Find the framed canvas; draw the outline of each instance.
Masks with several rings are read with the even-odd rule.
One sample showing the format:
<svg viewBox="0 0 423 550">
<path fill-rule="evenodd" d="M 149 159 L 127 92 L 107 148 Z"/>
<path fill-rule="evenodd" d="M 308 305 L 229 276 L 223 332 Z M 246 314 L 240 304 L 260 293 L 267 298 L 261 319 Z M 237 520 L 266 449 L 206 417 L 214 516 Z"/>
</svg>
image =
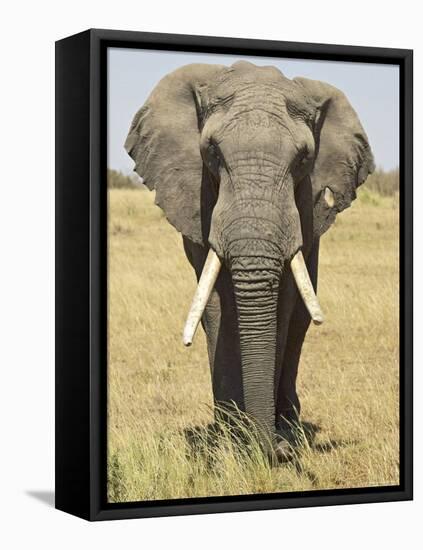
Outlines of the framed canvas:
<svg viewBox="0 0 423 550">
<path fill-rule="evenodd" d="M 406 500 L 412 497 L 412 51 L 408 50 L 98 30 L 89 30 L 56 42 L 56 508 L 89 520 L 96 520 Z"/>
</svg>

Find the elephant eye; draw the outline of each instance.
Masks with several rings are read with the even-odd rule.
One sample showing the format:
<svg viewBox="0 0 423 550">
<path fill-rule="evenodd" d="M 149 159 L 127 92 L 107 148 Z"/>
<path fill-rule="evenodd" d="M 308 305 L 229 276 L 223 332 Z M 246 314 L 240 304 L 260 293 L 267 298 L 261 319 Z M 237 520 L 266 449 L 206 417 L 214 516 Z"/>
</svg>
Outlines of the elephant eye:
<svg viewBox="0 0 423 550">
<path fill-rule="evenodd" d="M 292 171 L 296 181 L 299 181 L 306 175 L 310 168 L 313 160 L 313 152 L 306 143 L 298 152 L 295 159 L 294 164 Z"/>
<path fill-rule="evenodd" d="M 213 143 L 211 143 L 208 148 L 208 150 L 209 154 L 215 157 L 217 157 L 217 148 L 215 144 Z"/>
<path fill-rule="evenodd" d="M 299 154 L 298 160 L 299 164 L 303 165 L 308 163 L 311 159 L 311 156 L 309 147 L 306 145 L 305 145 Z"/>
<path fill-rule="evenodd" d="M 216 159 L 218 159 L 220 158 L 220 154 L 218 146 L 215 142 L 211 141 L 210 141 L 208 149 L 209 156 L 210 155 Z"/>
<path fill-rule="evenodd" d="M 218 145 L 214 142 L 210 140 L 209 144 L 207 148 L 207 154 L 206 163 L 210 171 L 215 175 L 217 175 L 221 164 L 221 154 Z"/>
</svg>

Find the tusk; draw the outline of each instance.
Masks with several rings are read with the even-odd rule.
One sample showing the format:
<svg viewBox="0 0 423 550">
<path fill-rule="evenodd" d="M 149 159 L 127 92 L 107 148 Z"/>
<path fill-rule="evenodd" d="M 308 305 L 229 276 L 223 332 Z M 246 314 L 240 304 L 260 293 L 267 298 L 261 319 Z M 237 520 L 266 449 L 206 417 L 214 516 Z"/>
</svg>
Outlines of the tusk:
<svg viewBox="0 0 423 550">
<path fill-rule="evenodd" d="M 211 249 L 210 249 L 199 280 L 198 284 L 185 325 L 183 333 L 183 343 L 186 347 L 191 345 L 197 328 L 200 321 L 221 268 L 221 263 L 216 253 Z"/>
<path fill-rule="evenodd" d="M 326 203 L 328 207 L 332 208 L 335 204 L 335 199 L 334 195 L 332 191 L 329 187 L 326 187 L 324 193 L 324 198 Z"/>
<path fill-rule="evenodd" d="M 319 325 L 323 323 L 324 318 L 316 295 L 309 276 L 302 252 L 300 249 L 291 261 L 291 269 L 299 291 L 306 307 L 312 319 L 314 324 Z"/>
</svg>

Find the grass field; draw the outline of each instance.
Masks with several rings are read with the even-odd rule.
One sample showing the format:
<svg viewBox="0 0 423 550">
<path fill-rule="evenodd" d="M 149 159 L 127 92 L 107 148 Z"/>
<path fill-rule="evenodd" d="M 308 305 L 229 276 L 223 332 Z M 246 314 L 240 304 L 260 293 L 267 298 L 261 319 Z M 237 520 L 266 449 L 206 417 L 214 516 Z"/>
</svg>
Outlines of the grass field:
<svg viewBox="0 0 423 550">
<path fill-rule="evenodd" d="M 399 484 L 398 371 L 398 200 L 392 197 L 381 197 L 363 188 L 352 208 L 339 215 L 334 227 L 322 238 L 318 295 L 327 320 L 322 327 L 311 327 L 304 345 L 299 374 L 299 389 L 304 427 L 297 430 L 302 443 L 293 461 L 272 469 L 254 445 L 248 454 L 224 430 L 212 444 L 206 437 L 206 427 L 213 419 L 211 390 L 204 334 L 200 330 L 192 347 L 184 348 L 181 342 L 183 324 L 195 287 L 195 277 L 184 255 L 180 235 L 168 224 L 159 208 L 154 206 L 152 193 L 136 190 L 114 189 L 109 191 L 109 311 L 108 496 L 110 502 L 291 491 Z M 203 425 L 199 432 L 203 443 L 193 448 L 187 441 L 185 429 Z"/>
</svg>

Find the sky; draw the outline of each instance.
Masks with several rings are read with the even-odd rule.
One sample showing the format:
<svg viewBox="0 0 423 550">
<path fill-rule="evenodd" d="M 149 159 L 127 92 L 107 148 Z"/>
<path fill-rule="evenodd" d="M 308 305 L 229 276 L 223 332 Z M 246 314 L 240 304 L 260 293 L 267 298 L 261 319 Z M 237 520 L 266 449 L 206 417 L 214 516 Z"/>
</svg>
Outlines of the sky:
<svg viewBox="0 0 423 550">
<path fill-rule="evenodd" d="M 399 67 L 395 65 L 275 58 L 213 54 L 175 52 L 120 48 L 108 48 L 108 167 L 128 174 L 132 172 L 134 163 L 123 147 L 132 119 L 138 109 L 142 106 L 152 90 L 162 77 L 179 67 L 192 63 L 204 63 L 229 65 L 242 58 L 258 65 L 273 65 L 280 69 L 286 77 L 291 78 L 298 76 L 324 81 L 335 86 L 343 91 L 358 114 L 369 140 L 375 159 L 376 166 L 388 170 L 399 166 Z"/>
</svg>

